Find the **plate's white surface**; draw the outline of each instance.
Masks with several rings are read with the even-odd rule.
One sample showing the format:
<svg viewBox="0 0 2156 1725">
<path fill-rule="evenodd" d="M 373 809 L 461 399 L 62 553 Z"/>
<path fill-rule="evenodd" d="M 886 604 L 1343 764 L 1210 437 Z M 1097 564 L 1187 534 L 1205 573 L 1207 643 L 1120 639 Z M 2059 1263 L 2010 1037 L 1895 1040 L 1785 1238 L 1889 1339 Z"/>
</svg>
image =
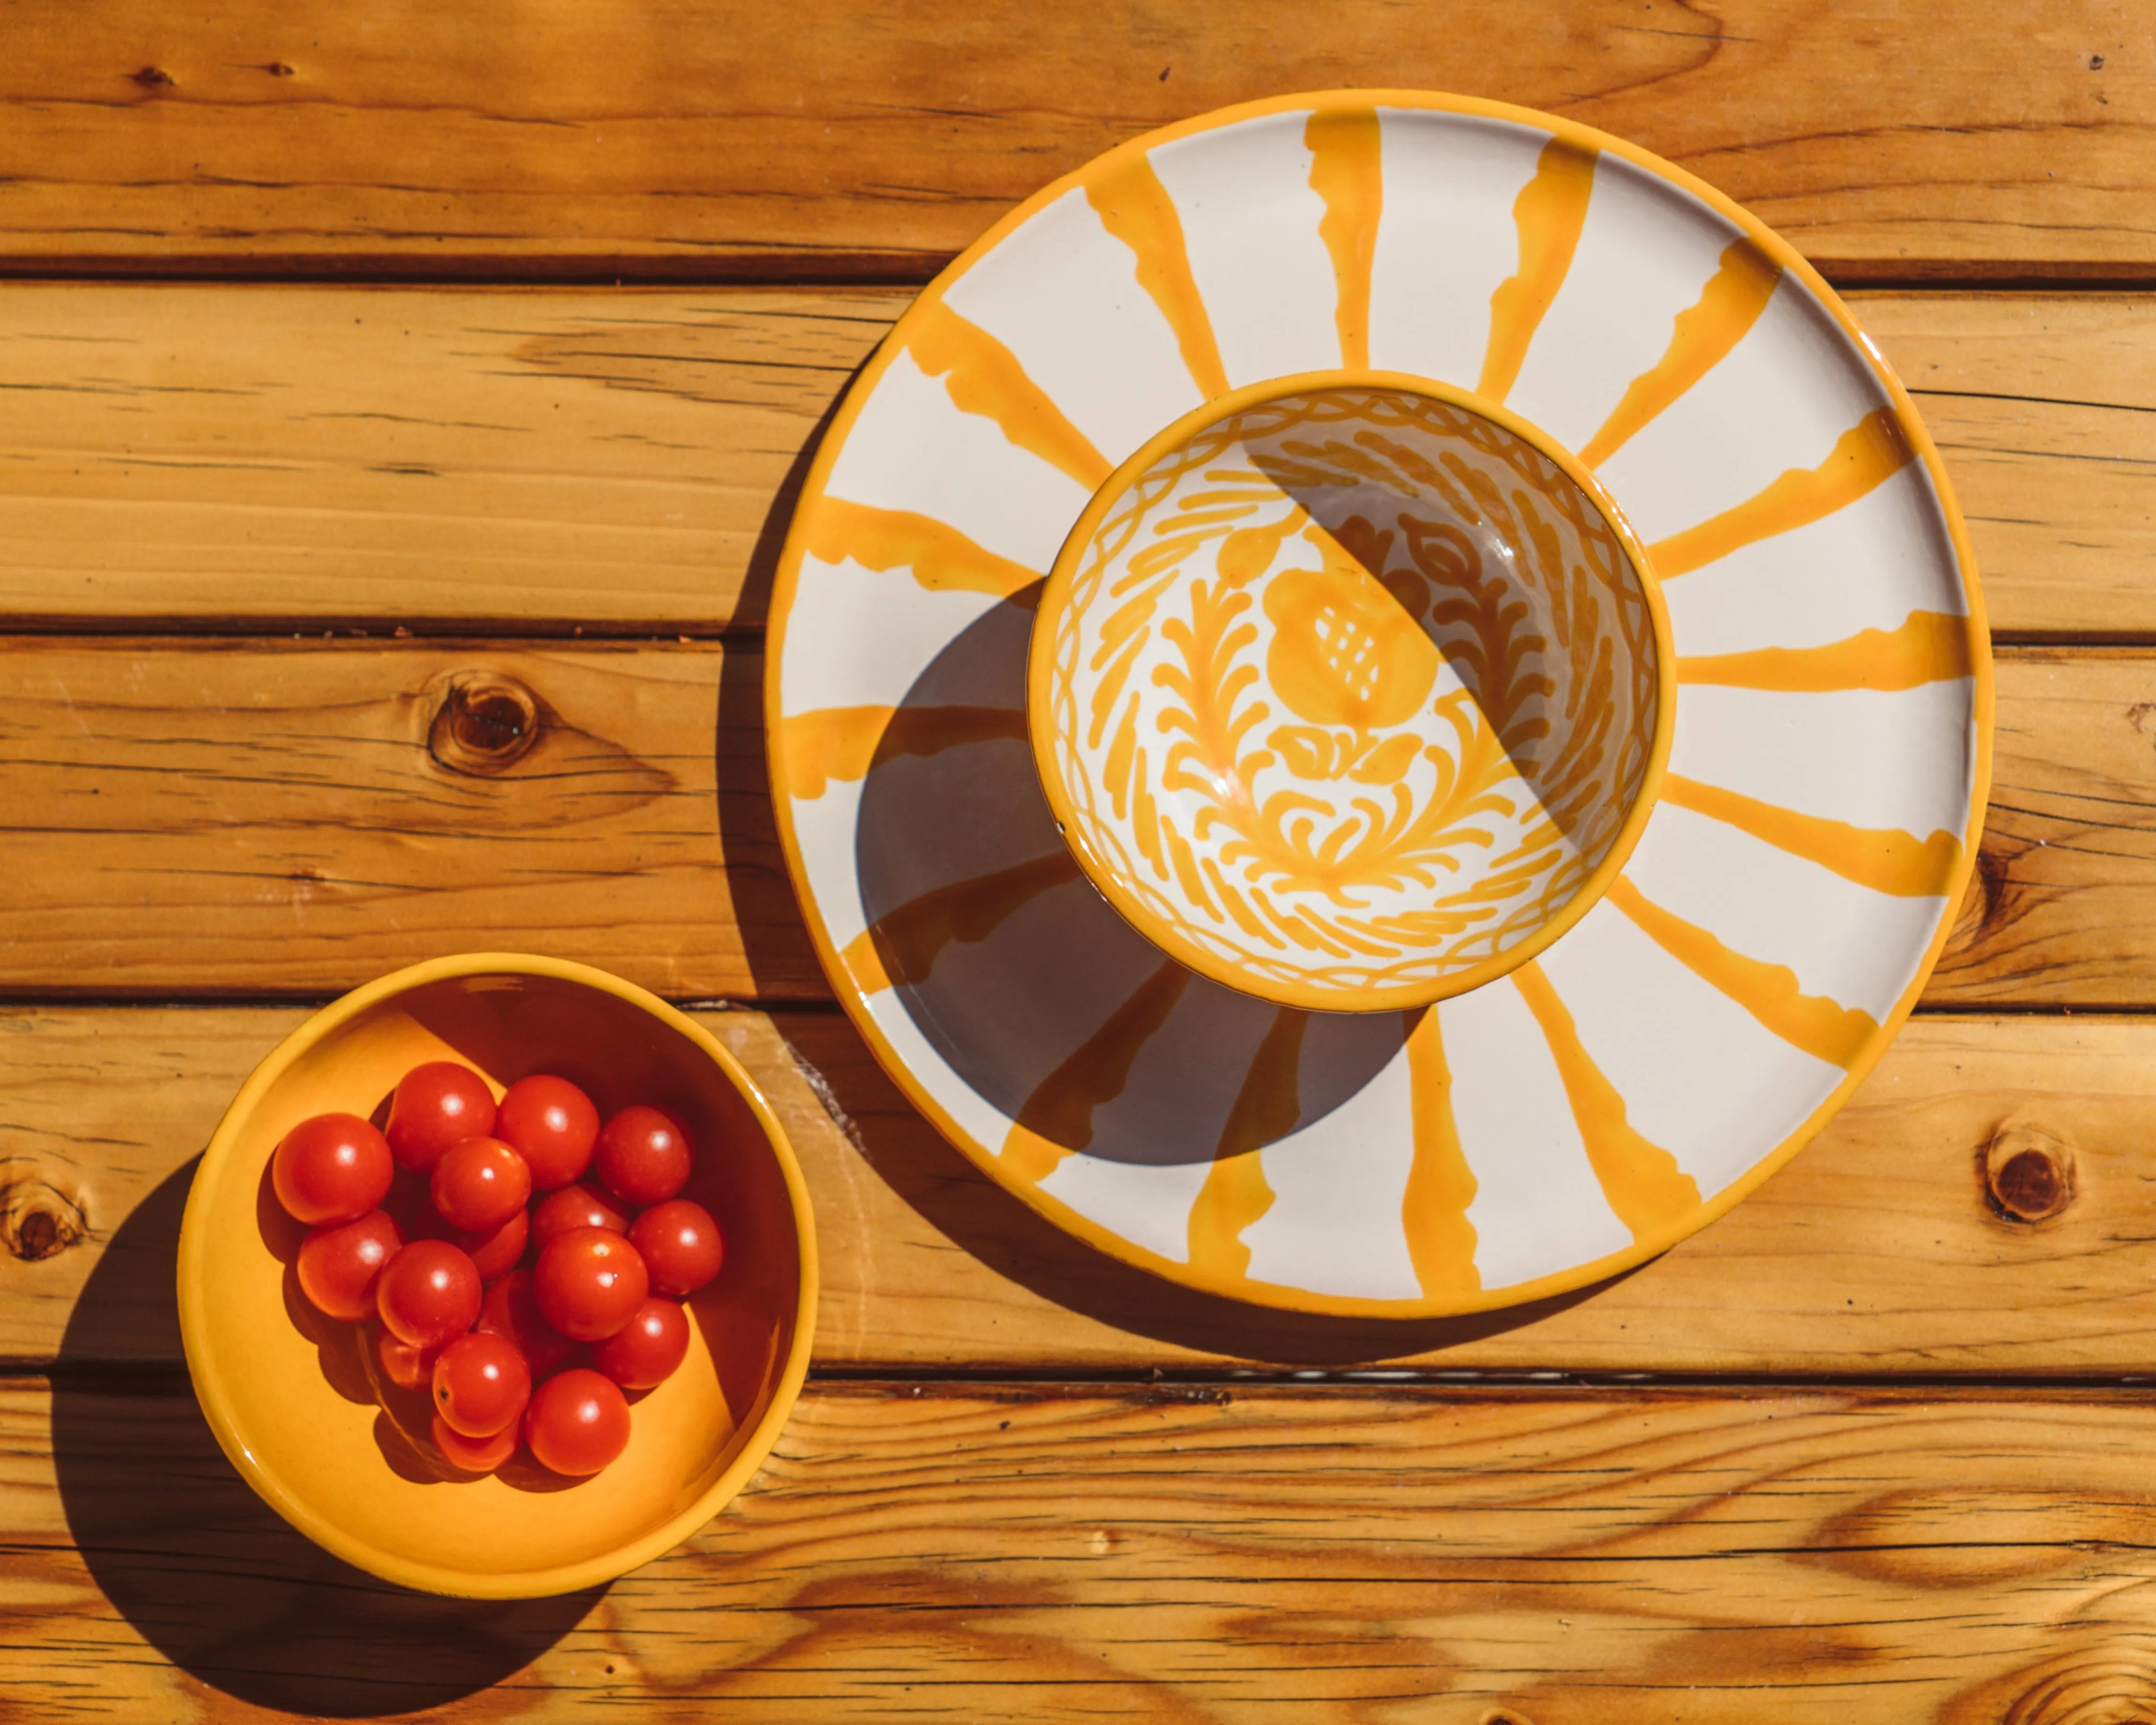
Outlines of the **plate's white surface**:
<svg viewBox="0 0 2156 1725">
<path fill-rule="evenodd" d="M 1209 1291 L 1309 1310 L 1430 1313 L 1501 1304 L 1586 1283 L 1663 1249 L 1726 1209 L 1808 1138 L 1876 1059 L 1929 973 L 1971 863 L 1989 766 L 1989 664 L 1974 572 L 1937 461 L 1908 402 L 1830 294 L 1786 245 L 1725 200 L 1630 146 L 1546 116 L 1447 97 L 1347 91 L 1232 109 L 1126 145 L 1020 207 L 921 296 L 852 390 L 806 485 L 773 600 L 767 712 L 782 834 L 812 931 L 847 1009 L 911 1096 L 982 1167 L 1065 1226 L 1126 1260 Z M 1529 966 L 1425 1012 L 1334 1017 L 1273 1009 L 1167 962 L 1098 897 L 1067 855 L 1041 793 L 1024 731 L 1029 599 L 1096 485 L 1164 424 L 1230 387 L 1342 367 L 1413 372 L 1496 399 L 1587 461 L 1650 548 L 1676 637 L 1676 735 L 1661 802 L 1610 894 Z"/>
</svg>

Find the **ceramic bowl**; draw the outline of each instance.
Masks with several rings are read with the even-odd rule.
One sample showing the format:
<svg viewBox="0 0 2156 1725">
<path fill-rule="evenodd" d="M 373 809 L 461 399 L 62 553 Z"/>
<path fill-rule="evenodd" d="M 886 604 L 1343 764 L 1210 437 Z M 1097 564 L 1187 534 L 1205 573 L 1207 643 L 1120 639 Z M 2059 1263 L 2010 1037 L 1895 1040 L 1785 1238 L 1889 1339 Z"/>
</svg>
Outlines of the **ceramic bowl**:
<svg viewBox="0 0 2156 1725">
<path fill-rule="evenodd" d="M 1484 401 L 1419 379 L 1337 372 L 1279 380 L 1224 395 L 1148 441 L 1101 485 L 1065 542 L 1045 588 L 1030 652 L 1028 724 L 1047 797 L 1075 858 L 1102 895 L 1158 947 L 1213 980 L 1284 1004 L 1337 1012 L 1405 1009 L 1466 991 L 1524 963 L 1578 920 L 1621 866 L 1646 819 L 1668 751 L 1673 706 L 1661 693 L 1669 627 L 1645 553 L 1592 475 L 1530 426 Z"/>
<path fill-rule="evenodd" d="M 602 1584 L 686 1539 L 740 1491 L 768 1451 L 798 1394 L 813 1335 L 817 1275 L 808 1199 L 792 1150 L 771 1108 L 737 1062 L 703 1028 L 647 992 L 593 968 L 544 957 L 475 953 L 430 961 L 368 983 L 309 1019 L 262 1063 L 239 1092 L 200 1162 L 185 1211 L 178 1255 L 178 1301 L 187 1360 L 201 1404 L 224 1451 L 247 1481 L 291 1524 L 344 1560 L 393 1583 L 440 1594 L 496 1598 L 542 1596 Z M 603 1113 L 641 1100 L 680 1111 L 700 1146 L 690 1194 L 719 1217 L 728 1246 L 721 1275 L 692 1300 L 690 1356 L 668 1381 L 634 1401 L 629 1449 L 600 1475 L 567 1483 L 521 1459 L 478 1481 L 443 1476 L 377 1401 L 360 1328 L 321 1318 L 299 1293 L 292 1266 L 303 1231 L 278 1205 L 266 1178 L 274 1148 L 292 1125 L 324 1111 L 371 1114 L 411 1065 L 442 1058 L 465 1062 L 500 1091 L 530 1072 L 557 1072 L 587 1088 Z"/>
</svg>

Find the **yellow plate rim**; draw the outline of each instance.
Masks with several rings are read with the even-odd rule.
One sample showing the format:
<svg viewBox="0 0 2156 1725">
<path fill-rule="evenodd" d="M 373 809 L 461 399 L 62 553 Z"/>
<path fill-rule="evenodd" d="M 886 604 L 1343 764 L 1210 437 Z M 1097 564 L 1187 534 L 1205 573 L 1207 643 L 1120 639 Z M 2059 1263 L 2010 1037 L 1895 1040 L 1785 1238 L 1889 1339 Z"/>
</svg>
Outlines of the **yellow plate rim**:
<svg viewBox="0 0 2156 1725">
<path fill-rule="evenodd" d="M 1640 146 L 1566 117 L 1487 99 L 1402 89 L 1363 88 L 1291 94 L 1222 107 L 1127 140 L 1045 186 L 1006 213 L 963 251 L 916 298 L 853 381 L 816 449 L 776 572 L 767 626 L 764 711 L 768 765 L 781 847 L 816 951 L 840 1003 L 888 1076 L 945 1137 L 988 1177 L 1061 1229 L 1115 1260 L 1187 1288 L 1256 1306 L 1319 1316 L 1407 1320 L 1459 1316 L 1516 1307 L 1587 1287 L 1639 1266 L 1727 1213 L 1787 1163 L 1843 1106 L 1877 1063 L 1921 996 L 1955 924 L 1952 914 L 1943 916 L 1908 986 L 1835 1088 L 1793 1132 L 1698 1209 L 1618 1251 L 1503 1290 L 1400 1301 L 1333 1295 L 1223 1276 L 1148 1251 L 1001 1168 L 998 1153 L 973 1141 L 893 1049 L 830 938 L 809 887 L 788 798 L 780 681 L 786 631 L 806 546 L 798 526 L 805 506 L 820 496 L 848 434 L 905 340 L 962 276 L 1017 227 L 1106 167 L 1181 137 L 1283 112 L 1327 112 L 1380 106 L 1509 121 L 1617 157 L 1675 185 L 1735 225 L 1811 293 L 1866 360 L 1893 407 L 1897 423 L 1930 479 L 1956 553 L 1965 602 L 1975 747 L 1968 832 L 1944 896 L 1958 902 L 1975 866 L 1993 770 L 1994 700 L 1989 634 L 1973 547 L 1938 449 L 1899 379 L 1825 280 L 1794 246 L 1725 193 Z"/>
</svg>

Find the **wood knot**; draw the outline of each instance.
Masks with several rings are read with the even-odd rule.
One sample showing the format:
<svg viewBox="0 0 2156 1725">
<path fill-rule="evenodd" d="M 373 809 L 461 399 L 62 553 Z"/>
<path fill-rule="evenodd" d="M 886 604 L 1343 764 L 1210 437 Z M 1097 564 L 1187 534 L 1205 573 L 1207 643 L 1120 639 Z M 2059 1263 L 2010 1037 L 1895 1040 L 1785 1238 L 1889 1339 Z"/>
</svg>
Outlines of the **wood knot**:
<svg viewBox="0 0 2156 1725">
<path fill-rule="evenodd" d="M 459 672 L 451 678 L 430 727 L 429 752 L 441 766 L 462 773 L 488 776 L 501 773 L 527 753 L 538 741 L 542 725 L 541 705 L 530 690 L 514 679 L 493 671 Z"/>
<path fill-rule="evenodd" d="M 28 1262 L 49 1259 L 79 1243 L 89 1233 L 85 1214 L 80 1205 L 42 1180 L 27 1178 L 0 1186 L 0 1240 L 13 1257 Z"/>
<path fill-rule="evenodd" d="M 2051 1134 L 2034 1127 L 2010 1123 L 1998 1128 L 1981 1153 L 1986 1196 L 1994 1211 L 2007 1220 L 2025 1223 L 2042 1222 L 2062 1213 L 2075 1196 L 2075 1162 L 2071 1147 Z"/>
<path fill-rule="evenodd" d="M 176 80 L 169 72 L 155 65 L 146 65 L 130 75 L 131 80 L 145 90 L 174 86 Z"/>
</svg>

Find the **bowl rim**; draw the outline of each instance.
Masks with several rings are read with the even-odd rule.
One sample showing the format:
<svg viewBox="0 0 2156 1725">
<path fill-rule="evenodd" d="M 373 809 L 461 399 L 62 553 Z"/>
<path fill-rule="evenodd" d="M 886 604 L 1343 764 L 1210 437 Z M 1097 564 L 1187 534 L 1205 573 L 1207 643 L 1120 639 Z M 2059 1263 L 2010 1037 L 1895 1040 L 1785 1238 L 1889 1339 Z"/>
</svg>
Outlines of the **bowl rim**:
<svg viewBox="0 0 2156 1725">
<path fill-rule="evenodd" d="M 572 1593 L 609 1582 L 678 1545 L 716 1515 L 746 1485 L 767 1456 L 800 1394 L 813 1348 L 820 1274 L 808 1188 L 788 1137 L 768 1100 L 735 1055 L 686 1014 L 639 985 L 588 965 L 540 955 L 485 951 L 429 958 L 368 982 L 320 1009 L 288 1033 L 254 1069 L 228 1107 L 197 1165 L 180 1227 L 177 1271 L 180 1329 L 191 1382 L 218 1445 L 246 1483 L 288 1522 L 335 1556 L 385 1581 L 424 1592 L 475 1599 L 537 1598 Z M 198 1368 L 207 1341 L 202 1301 L 208 1180 L 231 1158 L 244 1123 L 270 1087 L 305 1050 L 328 1032 L 395 995 L 441 981 L 485 974 L 538 976 L 581 984 L 634 1005 L 684 1035 L 715 1061 L 753 1113 L 778 1166 L 793 1216 L 800 1273 L 793 1337 L 762 1414 L 723 1474 L 693 1502 L 657 1528 L 608 1553 L 568 1563 L 489 1575 L 411 1559 L 352 1537 L 292 1494 L 245 1449 L 223 1383 Z"/>
<path fill-rule="evenodd" d="M 1214 982 L 1278 1005 L 1318 1012 L 1361 1013 L 1413 1009 L 1465 993 L 1521 968 L 1553 945 L 1599 901 L 1629 860 L 1661 795 L 1673 741 L 1678 681 L 1673 634 L 1660 582 L 1643 542 L 1608 490 L 1573 453 L 1527 418 L 1476 393 L 1415 374 L 1367 367 L 1343 367 L 1286 375 L 1239 387 L 1187 413 L 1154 434 L 1114 470 L 1091 497 L 1058 551 L 1037 604 L 1028 654 L 1026 699 L 1028 739 L 1037 773 L 1064 843 L 1091 883 L 1140 935 L 1167 955 Z M 1087 842 L 1055 752 L 1051 711 L 1056 622 L 1066 613 L 1080 565 L 1103 517 L 1158 461 L 1208 429 L 1250 408 L 1294 396 L 1353 390 L 1387 392 L 1435 400 L 1495 424 L 1548 459 L 1576 485 L 1614 534 L 1637 578 L 1650 614 L 1657 709 L 1645 770 L 1623 823 L 1603 856 L 1560 907 L 1532 933 L 1501 952 L 1459 971 L 1424 983 L 1337 988 L 1255 977 L 1167 924 L 1132 888 L 1122 872 Z"/>
</svg>

